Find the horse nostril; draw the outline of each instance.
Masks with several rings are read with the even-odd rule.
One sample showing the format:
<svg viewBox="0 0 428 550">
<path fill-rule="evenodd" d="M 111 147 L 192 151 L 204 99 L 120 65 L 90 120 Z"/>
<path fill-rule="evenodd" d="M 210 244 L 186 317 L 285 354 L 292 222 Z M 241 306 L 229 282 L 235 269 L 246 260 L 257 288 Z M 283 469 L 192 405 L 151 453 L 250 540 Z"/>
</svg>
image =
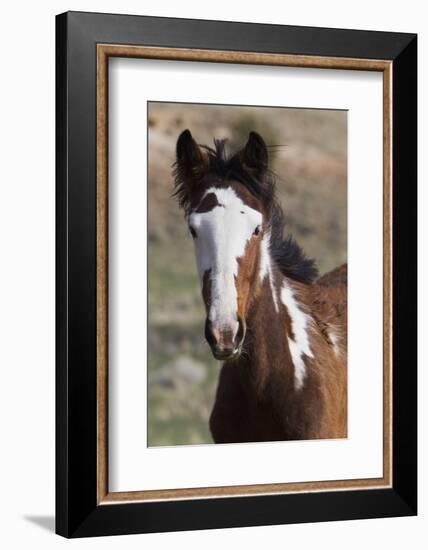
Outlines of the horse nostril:
<svg viewBox="0 0 428 550">
<path fill-rule="evenodd" d="M 214 331 L 214 329 L 210 320 L 206 318 L 205 327 L 205 337 L 207 341 L 211 347 L 215 347 L 217 345 L 218 339 L 218 334 L 215 333 L 218 331 Z"/>
</svg>

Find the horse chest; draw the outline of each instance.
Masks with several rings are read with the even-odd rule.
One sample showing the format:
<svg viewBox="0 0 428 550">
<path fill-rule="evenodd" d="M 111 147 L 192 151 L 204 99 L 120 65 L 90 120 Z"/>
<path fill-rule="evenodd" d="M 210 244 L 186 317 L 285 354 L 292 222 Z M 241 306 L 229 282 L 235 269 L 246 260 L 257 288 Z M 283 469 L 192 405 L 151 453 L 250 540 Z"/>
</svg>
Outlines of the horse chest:
<svg viewBox="0 0 428 550">
<path fill-rule="evenodd" d="M 316 436 L 320 417 L 319 401 L 314 401 L 313 396 L 309 395 L 310 387 L 294 395 L 284 390 L 280 380 L 268 382 L 262 393 L 248 371 L 248 365 L 225 364 L 222 369 L 215 402 L 210 421 L 210 426 L 214 441 L 220 443 L 270 441 L 280 441 L 311 438 Z M 308 407 L 308 398 L 313 405 Z"/>
</svg>

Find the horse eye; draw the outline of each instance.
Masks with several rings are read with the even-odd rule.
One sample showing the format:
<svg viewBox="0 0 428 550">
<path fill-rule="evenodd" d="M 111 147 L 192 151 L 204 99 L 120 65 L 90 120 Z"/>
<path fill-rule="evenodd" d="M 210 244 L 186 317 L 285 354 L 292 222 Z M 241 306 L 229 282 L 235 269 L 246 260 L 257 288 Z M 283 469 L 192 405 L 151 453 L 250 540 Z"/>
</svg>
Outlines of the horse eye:
<svg viewBox="0 0 428 550">
<path fill-rule="evenodd" d="M 257 235 L 255 236 L 259 235 L 260 231 L 260 226 L 257 226 L 254 231 L 253 234 L 253 235 Z"/>
<path fill-rule="evenodd" d="M 189 226 L 189 230 L 193 239 L 196 239 L 197 235 L 195 229 L 191 226 Z"/>
</svg>

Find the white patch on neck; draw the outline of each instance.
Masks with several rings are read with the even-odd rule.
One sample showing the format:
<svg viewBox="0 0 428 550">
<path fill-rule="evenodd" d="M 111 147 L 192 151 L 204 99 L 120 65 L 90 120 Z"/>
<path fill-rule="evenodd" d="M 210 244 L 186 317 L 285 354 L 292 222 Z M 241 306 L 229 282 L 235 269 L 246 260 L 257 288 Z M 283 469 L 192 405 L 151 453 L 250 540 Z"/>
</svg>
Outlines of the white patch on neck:
<svg viewBox="0 0 428 550">
<path fill-rule="evenodd" d="M 288 337 L 289 346 L 294 366 L 295 386 L 296 391 L 302 388 L 306 374 L 306 366 L 302 355 L 312 358 L 314 357 L 310 348 L 308 330 L 311 323 L 310 317 L 300 309 L 295 297 L 293 290 L 285 280 L 281 289 L 281 301 L 286 306 L 292 322 L 292 331 L 295 339 Z"/>
<path fill-rule="evenodd" d="M 240 199 L 232 188 L 220 188 L 212 187 L 207 190 L 202 199 L 207 195 L 211 193 L 215 194 L 220 205 L 207 212 L 193 212 L 189 215 L 188 222 L 195 229 L 197 236 L 194 242 L 198 270 L 201 282 L 206 271 L 210 270 L 211 290 L 211 305 L 208 315 L 209 320 L 221 326 L 229 326 L 237 322 L 237 291 L 235 281 L 238 271 L 238 259 L 244 255 L 247 242 L 251 238 L 256 227 L 262 224 L 262 214 L 256 210 L 248 206 Z"/>
<path fill-rule="evenodd" d="M 266 232 L 263 238 L 261 243 L 261 247 L 260 276 L 260 280 L 262 283 L 266 276 L 268 276 L 273 300 L 275 309 L 278 314 L 279 309 L 276 290 L 274 284 L 273 271 L 270 252 L 270 232 Z"/>
<path fill-rule="evenodd" d="M 336 356 L 339 356 L 341 352 L 339 347 L 340 339 L 339 335 L 337 333 L 334 329 L 329 329 L 328 334 L 329 338 L 333 345 L 333 349 Z"/>
</svg>

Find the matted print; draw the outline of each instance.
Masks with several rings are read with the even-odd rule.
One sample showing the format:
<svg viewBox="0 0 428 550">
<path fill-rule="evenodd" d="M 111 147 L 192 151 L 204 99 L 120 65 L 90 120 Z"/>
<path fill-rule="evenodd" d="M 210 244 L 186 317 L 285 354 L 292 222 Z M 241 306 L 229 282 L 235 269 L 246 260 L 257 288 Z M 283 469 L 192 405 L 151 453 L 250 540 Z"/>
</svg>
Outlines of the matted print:
<svg viewBox="0 0 428 550">
<path fill-rule="evenodd" d="M 148 375 L 147 446 L 211 444 L 347 438 L 347 110 L 339 110 L 160 102 L 150 101 L 148 105 L 148 337 L 147 341 Z"/>
</svg>

